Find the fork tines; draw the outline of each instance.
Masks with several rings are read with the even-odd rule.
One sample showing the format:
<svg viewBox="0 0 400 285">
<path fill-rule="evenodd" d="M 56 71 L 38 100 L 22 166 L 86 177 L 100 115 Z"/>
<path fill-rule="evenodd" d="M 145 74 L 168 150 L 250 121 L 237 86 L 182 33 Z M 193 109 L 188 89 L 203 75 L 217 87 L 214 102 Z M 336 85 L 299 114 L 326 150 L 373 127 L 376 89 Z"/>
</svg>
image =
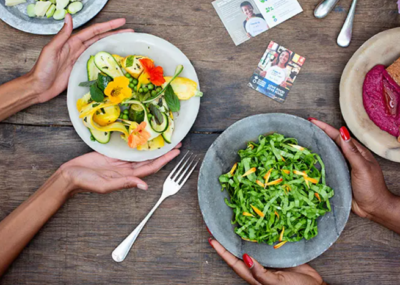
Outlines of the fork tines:
<svg viewBox="0 0 400 285">
<path fill-rule="evenodd" d="M 197 159 L 197 155 L 195 155 L 189 151 L 188 151 L 177 165 L 170 174 L 167 179 L 170 179 L 179 185 L 183 185 L 187 180 L 190 176 L 196 167 L 199 161 L 199 159 Z M 184 164 L 181 166 L 182 162 Z M 184 172 L 181 174 L 182 170 Z"/>
</svg>

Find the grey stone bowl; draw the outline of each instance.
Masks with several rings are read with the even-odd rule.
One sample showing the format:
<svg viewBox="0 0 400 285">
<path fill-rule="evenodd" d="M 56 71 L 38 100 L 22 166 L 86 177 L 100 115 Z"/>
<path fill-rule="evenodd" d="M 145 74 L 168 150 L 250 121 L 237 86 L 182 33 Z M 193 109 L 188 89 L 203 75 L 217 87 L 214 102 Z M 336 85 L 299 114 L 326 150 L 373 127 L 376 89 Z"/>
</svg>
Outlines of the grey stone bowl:
<svg viewBox="0 0 400 285">
<path fill-rule="evenodd" d="M 27 5 L 36 2 L 33 0 L 27 0 L 27 3 L 26 3 L 11 7 L 5 7 L 5 0 L 0 0 L 0 19 L 9 25 L 17 29 L 31 34 L 52 35 L 57 33 L 62 28 L 64 21 L 58 21 L 51 18 L 31 18 L 27 16 L 26 9 Z M 108 1 L 109 0 L 82 0 L 83 5 L 83 9 L 79 12 L 73 15 L 73 22 L 74 28 L 77 28 L 89 21 L 100 12 Z"/>
<path fill-rule="evenodd" d="M 198 196 L 201 211 L 206 224 L 216 240 L 220 242 L 229 252 L 240 258 L 245 252 L 258 260 L 263 266 L 277 268 L 285 268 L 297 266 L 311 261 L 326 251 L 338 238 L 347 223 L 351 207 L 352 196 L 349 171 L 345 160 L 335 143 L 320 129 L 306 120 L 292 115 L 273 113 L 252 116 L 237 122 L 224 131 L 210 147 L 201 166 L 198 183 Z M 332 211 L 318 219 L 319 234 L 309 241 L 303 240 L 293 243 L 286 243 L 283 247 L 276 249 L 266 244 L 259 244 L 242 240 L 234 231 L 235 225 L 230 224 L 234 213 L 224 202 L 224 198 L 229 196 L 227 191 L 222 192 L 218 179 L 220 175 L 229 171 L 233 164 L 239 160 L 237 151 L 246 147 L 247 141 L 257 141 L 260 134 L 267 134 L 275 132 L 280 133 L 286 136 L 298 139 L 300 145 L 304 146 L 319 154 L 326 165 L 326 180 L 328 185 L 334 189 L 335 194 L 331 201 Z"/>
</svg>

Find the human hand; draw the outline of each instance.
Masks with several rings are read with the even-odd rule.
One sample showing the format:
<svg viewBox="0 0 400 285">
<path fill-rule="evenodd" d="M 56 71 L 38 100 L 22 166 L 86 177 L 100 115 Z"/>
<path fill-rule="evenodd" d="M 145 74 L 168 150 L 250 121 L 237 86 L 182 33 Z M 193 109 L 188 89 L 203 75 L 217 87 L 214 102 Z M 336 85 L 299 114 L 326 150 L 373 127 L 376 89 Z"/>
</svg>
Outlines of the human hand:
<svg viewBox="0 0 400 285">
<path fill-rule="evenodd" d="M 246 254 L 243 255 L 243 261 L 237 258 L 226 250 L 222 245 L 212 238 L 210 238 L 209 243 L 229 266 L 243 279 L 251 285 L 299 285 L 323 285 L 324 283 L 321 276 L 312 268 L 308 265 L 302 265 L 297 267 L 279 270 L 266 269 L 253 258 Z"/>
<path fill-rule="evenodd" d="M 86 191 L 90 192 L 94 192 L 102 194 L 109 193 L 116 190 L 125 189 L 135 187 L 144 190 L 148 188 L 147 183 L 140 179 L 157 172 L 170 161 L 179 155 L 181 144 L 178 144 L 175 149 L 157 159 L 141 162 L 128 162 L 110 158 L 95 152 L 89 153 L 76 158 L 68 162 L 61 166 L 60 171 L 62 175 L 70 186 L 68 190 L 69 194 L 73 194 Z"/>
<path fill-rule="evenodd" d="M 47 101 L 58 95 L 66 89 L 70 74 L 73 66 L 81 54 L 91 45 L 101 39 L 110 35 L 125 32 L 135 32 L 131 29 L 127 29 L 115 31 L 110 31 L 125 25 L 126 19 L 117 19 L 107 22 L 93 25 L 71 36 L 73 29 L 73 24 L 71 15 L 67 14 L 65 18 L 65 22 L 64 26 L 61 30 L 43 49 L 36 63 L 28 75 L 31 79 L 33 89 L 38 96 L 37 100 L 39 104 Z"/>
<path fill-rule="evenodd" d="M 351 138 L 349 133 L 346 127 L 342 127 L 340 131 L 325 123 L 317 120 L 313 118 L 309 118 L 309 120 L 324 131 L 341 148 L 345 158 L 349 161 L 351 168 L 351 179 L 353 195 L 352 208 L 354 213 L 361 217 L 373 219 L 376 214 L 387 208 L 388 203 L 392 200 L 394 195 L 389 191 L 384 180 L 383 173 L 377 161 L 369 150 L 363 146 L 357 141 Z"/>
</svg>

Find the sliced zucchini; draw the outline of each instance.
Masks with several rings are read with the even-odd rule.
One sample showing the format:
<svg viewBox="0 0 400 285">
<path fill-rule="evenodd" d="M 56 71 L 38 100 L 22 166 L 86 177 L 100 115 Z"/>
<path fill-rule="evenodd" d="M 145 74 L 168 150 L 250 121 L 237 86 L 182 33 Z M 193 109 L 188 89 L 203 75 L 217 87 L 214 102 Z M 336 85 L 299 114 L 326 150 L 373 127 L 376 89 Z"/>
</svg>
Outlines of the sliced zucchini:
<svg viewBox="0 0 400 285">
<path fill-rule="evenodd" d="M 137 150 L 141 151 L 156 150 L 161 148 L 165 145 L 163 137 L 161 135 L 149 141 L 146 144 L 138 146 L 137 149 Z"/>
<path fill-rule="evenodd" d="M 150 125 L 153 130 L 158 133 L 162 133 L 166 131 L 168 127 L 169 123 L 168 116 L 164 113 L 162 113 L 164 119 L 163 120 L 162 124 L 158 125 L 156 121 L 154 116 L 152 117 L 150 121 Z"/>
<path fill-rule="evenodd" d="M 100 71 L 97 67 L 94 62 L 95 57 L 91 55 L 87 63 L 87 71 L 88 81 L 90 81 L 97 80 L 98 76 L 98 75 L 100 72 Z"/>
<path fill-rule="evenodd" d="M 107 144 L 110 140 L 111 136 L 111 132 L 105 132 L 92 129 L 89 128 L 89 130 L 91 134 L 95 139 L 98 142 L 102 144 Z"/>
<path fill-rule="evenodd" d="M 147 111 L 145 107 L 141 102 L 134 100 L 129 100 L 124 102 L 124 103 L 129 104 L 133 104 L 141 106 L 144 111 L 144 120 L 142 121 L 146 122 L 146 126 L 145 129 L 150 135 L 149 141 L 159 136 L 161 134 L 157 132 L 153 130 L 153 129 L 150 125 Z"/>
<path fill-rule="evenodd" d="M 168 127 L 166 131 L 162 133 L 162 136 L 167 143 L 170 144 L 172 140 L 172 136 L 174 131 L 174 120 L 170 117 L 168 115 L 168 120 L 169 122 Z"/>
<path fill-rule="evenodd" d="M 102 72 L 108 75 L 113 78 L 119 77 L 124 75 L 118 63 L 115 59 L 110 53 L 104 52 L 98 52 L 94 57 L 94 62 L 98 69 Z"/>
</svg>

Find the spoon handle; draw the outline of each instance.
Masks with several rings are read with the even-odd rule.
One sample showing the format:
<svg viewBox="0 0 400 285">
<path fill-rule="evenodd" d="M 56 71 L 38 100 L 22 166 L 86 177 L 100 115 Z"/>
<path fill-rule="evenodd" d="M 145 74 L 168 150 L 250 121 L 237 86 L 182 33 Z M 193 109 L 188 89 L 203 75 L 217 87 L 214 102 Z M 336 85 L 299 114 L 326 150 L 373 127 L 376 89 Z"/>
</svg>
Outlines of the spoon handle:
<svg viewBox="0 0 400 285">
<path fill-rule="evenodd" d="M 339 0 L 322 0 L 319 5 L 315 8 L 314 12 L 314 16 L 317 18 L 323 18 L 327 16 L 333 9 L 335 7 Z"/>
<path fill-rule="evenodd" d="M 341 47 L 348 47 L 350 44 L 352 37 L 353 21 L 354 19 L 357 0 L 353 0 L 352 4 L 345 22 L 337 39 L 337 44 Z"/>
</svg>

